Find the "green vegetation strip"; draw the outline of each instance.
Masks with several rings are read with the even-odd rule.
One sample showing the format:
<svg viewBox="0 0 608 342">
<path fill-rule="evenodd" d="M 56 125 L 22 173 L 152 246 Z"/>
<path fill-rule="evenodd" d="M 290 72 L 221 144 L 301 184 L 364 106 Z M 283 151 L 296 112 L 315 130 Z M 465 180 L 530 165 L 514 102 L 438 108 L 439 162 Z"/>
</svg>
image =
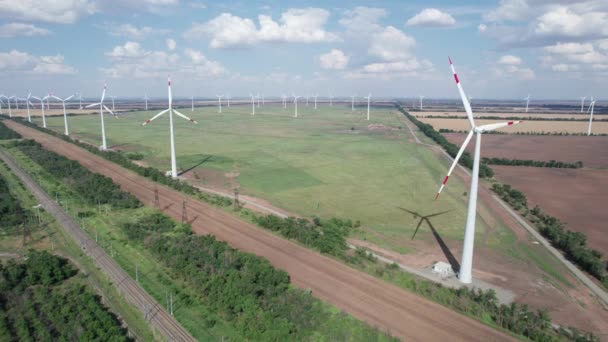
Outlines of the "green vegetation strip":
<svg viewBox="0 0 608 342">
<path fill-rule="evenodd" d="M 100 297 L 94 294 L 77 280 L 73 278 L 77 271 L 66 259 L 43 252 L 30 250 L 24 263 L 18 263 L 12 260 L 5 264 L 0 264 L 0 341 L 66 341 L 70 340 L 89 341 L 129 341 L 126 329 L 122 328 L 119 320 L 100 302 Z"/>
<path fill-rule="evenodd" d="M 568 259 L 600 281 L 608 289 L 608 276 L 606 271 L 608 268 L 608 261 L 603 260 L 602 253 L 587 246 L 587 239 L 585 234 L 580 232 L 576 232 L 566 229 L 566 224 L 562 222 L 557 218 L 542 212 L 538 205 L 531 209 L 527 206 L 527 200 L 524 194 L 520 191 L 514 189 L 509 185 L 494 184 L 492 190 L 496 193 L 513 208 L 519 212 L 531 222 L 543 236 L 545 236 L 557 249 L 561 250 Z"/>
<path fill-rule="evenodd" d="M 3 122 L 1 120 L 0 122 L 0 140 L 17 139 L 21 138 L 21 135 L 5 126 Z"/>
<path fill-rule="evenodd" d="M 241 217 L 269 230 L 326 254 L 338 258 L 356 268 L 383 279 L 492 326 L 501 328 L 534 341 L 560 340 L 564 338 L 582 341 L 594 341 L 598 340 L 593 334 L 582 332 L 574 328 L 553 330 L 549 315 L 544 311 L 532 312 L 527 306 L 514 303 L 507 305 L 499 304 L 494 290 L 485 291 L 466 288 L 452 289 L 401 271 L 397 265 L 382 265 L 362 249 L 356 250 L 353 256 L 349 254 L 346 239 L 349 233 L 360 225 L 356 221 L 335 219 L 323 220 L 316 218 L 311 221 L 305 219 L 287 218 L 280 218 L 274 215 L 260 216 L 246 209 L 241 209 Z M 134 164 L 120 152 L 102 152 L 91 146 L 56 133 L 22 121 L 26 125 L 80 146 L 111 161 L 115 162 L 144 176 L 188 194 L 196 196 L 212 204 L 225 208 L 232 206 L 232 201 L 218 196 L 209 196 L 186 183 L 166 177 L 158 170 L 151 168 L 144 168 Z M 154 228 L 152 224 L 147 227 L 131 228 L 140 231 L 141 237 L 131 236 L 130 241 L 140 241 L 150 234 L 176 234 L 187 237 L 183 228 L 175 227 L 171 229 L 159 227 Z M 434 131 L 432 126 L 421 123 L 399 107 L 401 112 L 413 121 L 429 127 Z M 429 132 L 428 137 L 437 137 Z"/>
<path fill-rule="evenodd" d="M 570 132 L 540 131 L 537 132 L 533 131 L 527 131 L 507 132 L 495 130 L 493 131 L 484 132 L 484 134 L 513 135 L 530 135 L 553 136 L 588 136 L 588 134 L 583 132 L 579 133 Z M 459 130 L 455 130 L 451 129 L 441 128 L 438 133 L 454 133 L 467 134 L 469 131 Z M 608 134 L 604 133 L 591 133 L 590 136 L 608 136 Z"/>
<path fill-rule="evenodd" d="M 398 110 L 402 113 L 422 131 L 426 136 L 430 138 L 438 144 L 453 158 L 455 158 L 460 148 L 460 147 L 449 142 L 440 132 L 436 131 L 432 125 L 424 123 L 416 118 L 416 117 L 408 113 L 404 108 L 399 105 L 397 105 Z M 492 178 L 494 174 L 493 170 L 485 163 L 481 161 L 479 169 L 479 176 L 483 178 Z M 473 163 L 473 159 L 469 153 L 465 151 L 459 160 L 459 164 L 472 170 Z"/>
<path fill-rule="evenodd" d="M 526 160 L 516 159 L 498 158 L 494 157 L 492 158 L 482 158 L 483 162 L 489 165 L 521 166 L 531 167 L 552 168 L 564 168 L 577 169 L 583 167 L 583 163 L 580 161 L 573 163 L 558 161 L 554 160 L 546 161 Z"/>
<path fill-rule="evenodd" d="M 17 199 L 13 196 L 5 179 L 0 174 L 0 228 L 7 229 L 25 223 L 26 219 L 26 212 Z"/>
</svg>

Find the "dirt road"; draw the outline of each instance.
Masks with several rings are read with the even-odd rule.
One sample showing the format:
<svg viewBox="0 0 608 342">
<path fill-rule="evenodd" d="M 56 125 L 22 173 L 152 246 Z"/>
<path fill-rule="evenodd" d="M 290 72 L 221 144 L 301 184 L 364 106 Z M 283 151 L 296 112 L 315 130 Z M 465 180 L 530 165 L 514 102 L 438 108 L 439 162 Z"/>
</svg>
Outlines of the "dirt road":
<svg viewBox="0 0 608 342">
<path fill-rule="evenodd" d="M 353 269 L 335 260 L 319 254 L 239 219 L 222 210 L 196 200 L 176 191 L 157 184 L 72 144 L 14 122 L 5 123 L 25 137 L 37 140 L 48 149 L 78 161 L 87 168 L 110 177 L 125 190 L 130 192 L 148 206 L 154 206 L 154 188 L 158 189 L 160 204 L 166 214 L 180 221 L 182 214 L 182 202 L 186 200 L 189 216 L 194 232 L 200 234 L 211 234 L 237 248 L 266 258 L 276 267 L 288 272 L 295 286 L 312 290 L 313 295 L 362 320 L 405 340 L 435 340 L 488 341 L 513 340 L 510 336 L 400 288 Z"/>
<path fill-rule="evenodd" d="M 195 341 L 188 331 L 184 328 L 152 297 L 134 280 L 92 239 L 81 228 L 74 220 L 65 213 L 63 209 L 49 197 L 47 193 L 10 159 L 4 152 L 0 150 L 0 157 L 21 180 L 49 213 L 55 218 L 74 240 L 91 258 L 100 269 L 110 280 L 127 301 L 136 307 L 143 313 L 146 320 L 168 340 L 173 341 Z"/>
</svg>

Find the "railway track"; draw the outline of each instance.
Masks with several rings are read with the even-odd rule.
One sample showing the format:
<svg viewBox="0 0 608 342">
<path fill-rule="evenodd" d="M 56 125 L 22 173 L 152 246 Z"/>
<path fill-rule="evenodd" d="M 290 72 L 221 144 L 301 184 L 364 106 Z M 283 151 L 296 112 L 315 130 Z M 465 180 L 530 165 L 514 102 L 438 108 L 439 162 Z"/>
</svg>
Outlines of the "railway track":
<svg viewBox="0 0 608 342">
<path fill-rule="evenodd" d="M 71 217 L 67 215 L 63 209 L 49 197 L 47 193 L 23 170 L 4 152 L 0 150 L 0 157 L 21 180 L 43 206 L 60 224 L 83 250 L 108 277 L 117 289 L 125 298 L 129 302 L 140 310 L 148 322 L 169 341 L 196 341 L 185 328 L 180 325 L 175 318 L 171 315 L 115 262 Z"/>
<path fill-rule="evenodd" d="M 36 140 L 48 149 L 77 161 L 90 170 L 110 177 L 126 191 L 130 192 L 148 206 L 155 206 L 155 188 L 159 192 L 161 209 L 176 220 L 182 220 L 182 202 L 186 201 L 189 218 L 194 232 L 198 234 L 210 234 L 238 249 L 264 257 L 276 267 L 288 272 L 293 284 L 304 289 L 310 289 L 314 296 L 394 336 L 407 340 L 495 341 L 512 340 L 511 336 L 414 294 L 362 272 L 353 269 L 334 259 L 325 256 L 243 221 L 220 209 L 190 197 L 177 191 L 153 182 L 126 169 L 70 143 L 9 120 L 5 124 L 27 138 Z"/>
</svg>

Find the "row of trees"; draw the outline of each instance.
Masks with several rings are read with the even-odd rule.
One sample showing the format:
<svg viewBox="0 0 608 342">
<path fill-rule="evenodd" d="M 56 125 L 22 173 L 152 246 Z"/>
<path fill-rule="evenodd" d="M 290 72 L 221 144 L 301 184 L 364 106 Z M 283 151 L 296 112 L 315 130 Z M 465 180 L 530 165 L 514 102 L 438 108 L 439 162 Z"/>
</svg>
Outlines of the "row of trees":
<svg viewBox="0 0 608 342">
<path fill-rule="evenodd" d="M 579 161 L 572 163 L 553 160 L 547 161 L 525 160 L 520 159 L 516 159 L 498 158 L 495 157 L 491 158 L 482 158 L 483 162 L 489 165 L 497 165 L 520 166 L 534 167 L 555 168 L 566 168 L 577 169 L 583 167 L 583 163 Z"/>
<path fill-rule="evenodd" d="M 103 306 L 99 297 L 84 286 L 67 280 L 75 275 L 77 271 L 66 259 L 44 252 L 29 250 L 25 262 L 19 263 L 12 260 L 5 264 L 0 264 L 0 341 L 130 341 L 126 329 L 122 328 L 119 320 Z"/>
<path fill-rule="evenodd" d="M 361 334 L 353 339 L 380 340 L 388 338 L 384 334 L 364 324 L 342 314 L 332 312 L 319 301 L 304 291 L 292 287 L 287 273 L 276 269 L 265 259 L 235 249 L 209 235 L 203 236 L 194 235 L 182 225 L 176 223 L 161 213 L 154 213 L 123 225 L 122 229 L 126 231 L 133 230 L 128 236 L 136 243 L 142 243 L 178 277 L 185 281 L 200 294 L 202 300 L 207 303 L 212 310 L 229 322 L 243 335 L 252 340 L 272 340 L 277 341 L 314 339 L 314 336 L 330 336 L 336 334 L 340 335 L 347 332 Z"/>
<path fill-rule="evenodd" d="M 136 208 L 142 205 L 140 201 L 132 195 L 123 191 L 109 178 L 99 174 L 90 171 L 76 162 L 46 149 L 41 145 L 33 140 L 12 141 L 11 146 L 16 147 L 31 159 L 52 175 L 60 179 L 64 179 L 66 184 L 69 186 L 90 204 L 109 204 L 116 208 Z"/>
<path fill-rule="evenodd" d="M 562 251 L 567 258 L 584 270 L 602 282 L 608 289 L 608 276 L 606 272 L 608 269 L 608 262 L 604 261 L 600 252 L 587 246 L 587 239 L 585 234 L 580 232 L 574 232 L 566 228 L 566 225 L 557 218 L 542 212 L 538 205 L 531 209 L 528 208 L 525 196 L 519 191 L 515 190 L 508 185 L 494 184 L 492 188 L 499 196 L 517 210 L 524 213 L 524 216 L 535 225 L 539 232 L 545 237 L 557 248 Z"/>
<path fill-rule="evenodd" d="M 21 206 L 20 202 L 12 195 L 5 179 L 0 175 L 0 228 L 14 227 L 25 222 L 26 220 L 26 213 L 25 209 Z"/>
<path fill-rule="evenodd" d="M 425 134 L 425 135 L 433 140 L 443 148 L 453 159 L 457 154 L 459 150 L 459 146 L 451 143 L 439 132 L 434 129 L 432 125 L 426 124 L 422 122 L 399 106 L 398 109 Z M 483 178 L 492 178 L 494 174 L 493 170 L 485 163 L 481 162 L 479 170 L 479 176 Z M 473 160 L 470 154 L 465 150 L 458 163 L 472 170 Z"/>
<path fill-rule="evenodd" d="M 14 131 L 10 129 L 1 121 L 0 122 L 0 140 L 16 139 L 20 139 L 21 135 Z"/>
<path fill-rule="evenodd" d="M 574 118 L 576 117 L 564 117 L 566 118 L 552 117 L 546 118 L 535 116 L 536 117 L 506 116 L 480 116 L 474 118 L 477 120 L 505 120 L 512 121 L 516 120 L 535 121 L 581 121 L 585 122 L 589 121 L 589 117 Z M 467 118 L 464 116 L 442 115 L 426 115 L 422 118 L 437 119 L 457 119 L 461 120 Z M 608 121 L 608 119 L 596 118 L 594 122 Z"/>
</svg>

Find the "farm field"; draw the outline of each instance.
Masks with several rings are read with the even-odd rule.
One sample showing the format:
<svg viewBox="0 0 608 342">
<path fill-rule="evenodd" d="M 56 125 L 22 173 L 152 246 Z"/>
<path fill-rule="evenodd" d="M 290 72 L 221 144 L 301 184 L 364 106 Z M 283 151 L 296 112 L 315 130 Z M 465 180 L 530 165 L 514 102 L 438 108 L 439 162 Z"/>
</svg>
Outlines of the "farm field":
<svg viewBox="0 0 608 342">
<path fill-rule="evenodd" d="M 481 151 L 482 157 L 497 157 L 513 159 L 545 160 L 557 160 L 567 162 L 583 161 L 584 167 L 608 169 L 608 153 L 604 152 L 608 150 L 608 136 L 555 136 L 496 134 L 488 134 L 483 136 L 483 145 Z M 460 133 L 444 133 L 445 138 L 454 144 L 461 145 L 467 135 Z M 473 144 L 468 145 L 468 152 L 472 151 Z"/>
<path fill-rule="evenodd" d="M 605 200 L 608 196 L 608 170 L 578 169 L 561 169 L 505 166 L 493 165 L 492 167 L 496 173 L 495 177 L 500 181 L 524 192 L 528 200 L 530 208 L 537 205 L 550 215 L 554 216 L 567 223 L 570 230 L 584 232 L 587 236 L 587 243 L 593 248 L 605 254 L 608 252 L 608 237 L 605 230 L 608 219 L 608 212 L 603 209 Z"/>
<path fill-rule="evenodd" d="M 463 194 L 466 190 L 460 178 L 454 176 L 440 201 L 433 202 L 434 193 L 447 168 L 447 162 L 426 146 L 415 144 L 401 116 L 393 109 L 374 109 L 368 124 L 360 107 L 352 114 L 349 107 L 323 107 L 317 112 L 300 104 L 300 119 L 292 119 L 293 108 L 283 109 L 278 106 L 256 107 L 256 117 L 250 116 L 250 106 L 224 108 L 224 114 L 217 114 L 214 107 L 196 108 L 193 116 L 200 124 L 192 125 L 176 119 L 176 139 L 178 167 L 188 171 L 182 176 L 201 186 L 228 191 L 239 185 L 241 193 L 261 198 L 276 206 L 302 216 L 341 217 L 360 221 L 364 227 L 355 238 L 373 243 L 388 250 L 412 256 L 412 262 L 428 267 L 434 261 L 445 259 L 432 233 L 423 224 L 414 241 L 410 239 L 419 220 L 400 209 L 404 208 L 424 214 L 447 212 L 432 219 L 433 224 L 455 256 L 459 259 L 466 200 Z M 582 312 L 574 323 L 569 315 L 560 314 L 561 308 L 569 308 L 569 312 L 581 312 L 580 302 L 564 294 L 574 291 L 574 281 L 562 267 L 540 247 L 533 245 L 525 233 L 515 234 L 504 225 L 504 216 L 496 215 L 480 201 L 476 246 L 479 257 L 475 267 L 475 276 L 511 289 L 521 298 L 535 307 L 552 307 L 551 314 L 559 321 L 594 329 L 598 326 L 592 317 Z M 163 117 L 144 128 L 139 125 L 157 112 L 130 112 L 117 119 L 107 118 L 106 123 L 109 145 L 125 151 L 142 153 L 144 158 L 141 162 L 165 170 L 169 168 L 168 118 Z M 99 117 L 95 115 L 70 117 L 70 126 L 75 137 L 99 146 Z M 53 117 L 50 128 L 62 133 L 62 120 Z M 587 295 L 583 295 L 588 305 L 594 305 Z M 192 114 L 188 108 L 179 110 L 186 115 Z"/>
<path fill-rule="evenodd" d="M 498 112 L 476 111 L 478 109 L 473 108 L 474 117 L 485 117 L 489 116 L 498 117 L 509 117 L 530 118 L 565 119 L 588 119 L 589 115 L 586 113 L 566 113 L 560 112 L 538 113 L 531 112 L 525 113 L 524 111 L 506 112 Z M 430 116 L 448 116 L 459 117 L 466 120 L 466 114 L 464 110 L 456 111 L 451 111 L 434 111 L 412 112 L 417 118 L 424 118 Z M 597 117 L 594 114 L 594 118 L 605 118 L 599 114 Z"/>
<path fill-rule="evenodd" d="M 576 121 L 572 122 L 568 121 L 526 121 L 522 124 L 499 129 L 497 131 L 512 133 L 524 133 L 528 132 L 535 133 L 547 132 L 556 133 L 571 133 L 578 134 L 587 132 L 588 122 Z M 423 122 L 432 125 L 436 130 L 443 129 L 447 129 L 459 131 L 464 131 L 470 128 L 468 121 L 463 118 L 462 120 L 453 119 L 419 118 Z M 608 134 L 608 122 L 593 122 L 592 134 Z M 476 125 L 483 125 L 497 122 L 497 120 L 476 120 Z"/>
</svg>

